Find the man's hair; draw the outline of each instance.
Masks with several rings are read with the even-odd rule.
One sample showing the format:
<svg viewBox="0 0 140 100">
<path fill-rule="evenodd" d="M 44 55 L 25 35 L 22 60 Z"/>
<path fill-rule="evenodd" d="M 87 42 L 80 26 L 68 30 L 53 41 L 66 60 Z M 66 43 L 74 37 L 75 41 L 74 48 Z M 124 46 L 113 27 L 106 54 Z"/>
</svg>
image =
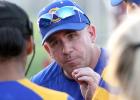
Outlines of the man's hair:
<svg viewBox="0 0 140 100">
<path fill-rule="evenodd" d="M 8 59 L 13 57 L 18 56 L 21 54 L 25 47 L 25 41 L 30 38 L 30 37 L 33 33 L 32 27 L 32 23 L 30 22 L 28 17 L 24 10 L 18 6 L 14 4 L 7 1 L 0 1 L 0 14 L 1 12 L 0 19 L 0 60 L 9 58 Z"/>
</svg>

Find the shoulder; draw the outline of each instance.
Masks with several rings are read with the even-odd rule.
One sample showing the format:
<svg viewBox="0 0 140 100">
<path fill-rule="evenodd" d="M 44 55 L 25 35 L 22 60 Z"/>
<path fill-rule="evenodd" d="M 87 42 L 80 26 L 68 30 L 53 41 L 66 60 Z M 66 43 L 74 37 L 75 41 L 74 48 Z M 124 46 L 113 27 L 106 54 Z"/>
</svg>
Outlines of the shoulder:
<svg viewBox="0 0 140 100">
<path fill-rule="evenodd" d="M 108 53 L 106 49 L 105 48 L 101 48 L 101 56 L 106 58 L 107 60 L 108 58 Z"/>
<path fill-rule="evenodd" d="M 40 96 L 43 100 L 73 100 L 70 96 L 65 93 L 61 92 L 60 92 L 46 88 L 39 86 L 33 83 L 26 79 L 27 80 L 22 80 L 18 82 L 20 83 L 26 87 L 30 89 Z"/>
<path fill-rule="evenodd" d="M 101 51 L 98 61 L 94 70 L 101 75 L 108 62 L 108 54 L 106 50 L 107 49 L 102 48 L 100 49 Z"/>
<path fill-rule="evenodd" d="M 106 49 L 102 48 L 101 49 L 100 57 L 99 57 L 97 65 L 99 64 L 101 66 L 106 66 L 108 62 L 108 54 Z"/>
<path fill-rule="evenodd" d="M 60 66 L 54 61 L 53 60 L 51 64 L 50 64 L 45 68 L 39 72 L 31 78 L 31 81 L 38 84 L 41 84 L 41 82 L 46 81 L 50 79 L 52 79 L 52 77 L 54 77 L 58 75 L 61 70 Z"/>
</svg>

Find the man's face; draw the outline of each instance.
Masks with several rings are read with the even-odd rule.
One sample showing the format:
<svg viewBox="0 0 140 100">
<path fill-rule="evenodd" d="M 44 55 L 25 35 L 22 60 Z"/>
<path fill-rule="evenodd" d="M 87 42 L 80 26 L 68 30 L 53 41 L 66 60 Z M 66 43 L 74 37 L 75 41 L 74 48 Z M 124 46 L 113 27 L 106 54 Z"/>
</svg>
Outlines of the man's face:
<svg viewBox="0 0 140 100">
<path fill-rule="evenodd" d="M 124 2 L 126 6 L 126 10 L 128 14 L 132 12 L 134 10 L 139 7 L 135 2 L 131 2 L 128 0 L 124 0 Z"/>
<path fill-rule="evenodd" d="M 71 73 L 74 69 L 82 67 L 86 67 L 90 65 L 89 64 L 91 60 L 91 54 L 93 47 L 93 41 L 95 41 L 95 30 L 94 33 L 89 32 L 89 27 L 91 26 L 87 26 L 86 28 L 80 31 L 76 31 L 66 30 L 60 31 L 56 33 L 50 37 L 49 38 L 47 42 L 47 45 L 49 49 L 50 54 L 58 63 L 64 70 L 65 71 L 69 74 L 71 74 Z"/>
</svg>

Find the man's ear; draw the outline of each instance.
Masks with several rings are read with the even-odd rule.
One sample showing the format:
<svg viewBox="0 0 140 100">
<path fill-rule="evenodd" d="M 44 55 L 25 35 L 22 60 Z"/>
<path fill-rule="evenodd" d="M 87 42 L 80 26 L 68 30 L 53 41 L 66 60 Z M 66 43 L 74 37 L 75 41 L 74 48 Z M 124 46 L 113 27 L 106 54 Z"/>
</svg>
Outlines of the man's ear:
<svg viewBox="0 0 140 100">
<path fill-rule="evenodd" d="M 49 52 L 50 57 L 53 58 L 53 56 L 50 50 L 48 43 L 45 42 L 43 45 L 44 47 L 47 52 L 48 54 Z"/>
<path fill-rule="evenodd" d="M 89 25 L 88 27 L 88 31 L 90 34 L 92 41 L 93 42 L 95 43 L 96 39 L 96 34 L 95 27 L 93 25 Z"/>
<path fill-rule="evenodd" d="M 35 46 L 33 37 L 32 36 L 27 40 L 26 45 L 27 43 L 26 47 L 26 50 L 28 55 L 32 53 L 34 46 Z"/>
<path fill-rule="evenodd" d="M 51 54 L 48 44 L 45 42 L 43 45 L 46 51 L 51 55 Z"/>
</svg>

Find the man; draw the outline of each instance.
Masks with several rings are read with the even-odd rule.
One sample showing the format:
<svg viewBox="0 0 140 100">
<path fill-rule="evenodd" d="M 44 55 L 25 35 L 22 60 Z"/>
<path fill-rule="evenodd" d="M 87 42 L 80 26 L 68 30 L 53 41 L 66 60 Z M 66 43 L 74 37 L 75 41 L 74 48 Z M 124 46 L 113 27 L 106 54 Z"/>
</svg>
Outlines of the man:
<svg viewBox="0 0 140 100">
<path fill-rule="evenodd" d="M 25 66 L 27 59 L 27 55 L 28 55 L 32 52 L 34 44 L 33 43 L 33 34 L 32 23 L 30 22 L 28 17 L 26 13 L 19 7 L 18 6 L 7 1 L 0 1 L 0 100 L 72 100 L 71 97 L 66 94 L 47 89 L 44 88 L 36 85 L 37 84 L 32 83 L 27 79 L 25 77 Z"/>
<path fill-rule="evenodd" d="M 39 28 L 42 36 L 42 44 L 54 60 L 50 65 L 37 74 L 32 78 L 32 81 L 42 86 L 61 91 L 65 92 L 69 94 L 77 100 L 91 100 L 94 93 L 95 93 L 96 89 L 98 86 L 104 89 L 105 88 L 106 89 L 105 85 L 101 85 L 100 82 L 102 82 L 102 78 L 100 76 L 106 65 L 107 61 L 107 56 L 106 51 L 102 48 L 98 47 L 96 44 L 96 36 L 95 27 L 91 24 L 89 19 L 76 3 L 70 0 L 58 0 L 45 7 L 40 11 L 38 21 Z"/>
<path fill-rule="evenodd" d="M 140 0 L 111 0 L 112 7 L 113 6 L 117 6 L 123 3 L 125 3 L 126 7 L 126 9 L 128 13 L 132 11 L 133 11 L 136 7 L 137 9 L 140 4 Z"/>
</svg>

